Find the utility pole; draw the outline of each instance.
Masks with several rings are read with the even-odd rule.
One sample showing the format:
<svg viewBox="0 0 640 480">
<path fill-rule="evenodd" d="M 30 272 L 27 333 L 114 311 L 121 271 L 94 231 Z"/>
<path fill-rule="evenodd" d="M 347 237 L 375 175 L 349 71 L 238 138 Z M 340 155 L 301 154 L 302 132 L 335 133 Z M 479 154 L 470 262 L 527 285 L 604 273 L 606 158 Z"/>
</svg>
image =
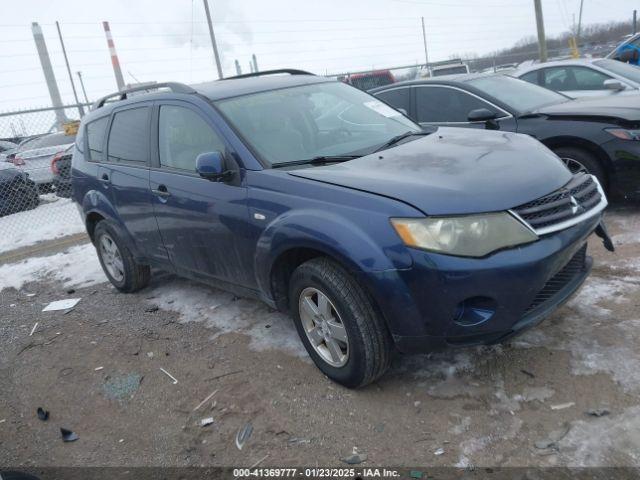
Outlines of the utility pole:
<svg viewBox="0 0 640 480">
<path fill-rule="evenodd" d="M 539 56 L 540 62 L 547 62 L 547 50 L 543 16 L 542 9 L 541 0 L 534 0 L 535 13 L 536 19 L 538 42 Z M 578 29 L 580 28 L 578 25 Z"/>
<path fill-rule="evenodd" d="M 78 71 L 77 73 L 81 87 L 85 99 L 85 103 L 89 104 L 90 103 L 86 92 L 82 77 L 81 71 Z"/>
<path fill-rule="evenodd" d="M 110 53 L 118 90 L 120 91 L 124 90 L 125 86 L 123 77 L 120 65 L 115 46 L 111 33 L 109 24 L 107 21 L 103 21 L 103 27 L 106 35 L 108 46 Z"/>
<path fill-rule="evenodd" d="M 252 54 L 253 69 L 255 73 L 259 71 L 257 63 L 257 59 L 255 54 Z"/>
<path fill-rule="evenodd" d="M 576 42 L 578 42 L 580 37 L 581 29 L 582 14 L 583 10 L 583 6 L 584 0 L 581 0 L 580 5 L 579 12 L 578 25 L 577 29 Z"/>
<path fill-rule="evenodd" d="M 635 35 L 637 31 L 637 10 L 634 10 L 633 13 L 633 34 Z"/>
<path fill-rule="evenodd" d="M 45 40 L 40 25 L 36 22 L 32 22 L 32 32 L 42 68 L 50 95 L 52 104 L 55 110 L 56 120 L 59 127 L 68 122 L 63 106 L 55 75 L 53 71 Z"/>
<path fill-rule="evenodd" d="M 235 63 L 236 73 L 237 75 L 241 75 L 242 73 L 240 64 L 238 60 L 236 59 L 235 58 Z"/>
<path fill-rule="evenodd" d="M 425 55 L 425 66 L 428 70 L 428 66 L 429 62 L 427 44 L 424 17 L 421 17 L 422 28 L 423 40 Z"/>
<path fill-rule="evenodd" d="M 203 0 L 206 15 L 208 24 L 209 32 L 210 36 L 215 60 L 219 79 L 225 78 L 223 76 L 221 64 L 218 51 L 214 32 L 208 3 L 208 0 Z"/>
<path fill-rule="evenodd" d="M 77 94 L 74 82 L 67 55 L 66 51 L 65 46 L 61 32 L 60 26 L 58 21 L 56 21 L 56 26 L 58 33 L 66 66 L 68 73 L 73 93 L 75 101 L 78 106 L 78 110 L 81 118 L 84 116 L 84 109 L 79 100 Z"/>
</svg>

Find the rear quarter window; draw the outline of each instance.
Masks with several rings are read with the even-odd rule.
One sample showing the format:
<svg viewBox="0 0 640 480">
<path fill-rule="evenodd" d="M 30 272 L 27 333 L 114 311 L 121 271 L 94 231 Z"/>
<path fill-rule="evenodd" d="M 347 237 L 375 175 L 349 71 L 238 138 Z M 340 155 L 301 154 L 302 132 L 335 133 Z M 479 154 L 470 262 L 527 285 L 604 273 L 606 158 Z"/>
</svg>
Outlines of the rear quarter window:
<svg viewBox="0 0 640 480">
<path fill-rule="evenodd" d="M 87 159 L 90 161 L 103 161 L 103 153 L 104 137 L 109 117 L 103 117 L 89 123 L 86 125 L 86 132 L 88 148 L 88 152 Z"/>
</svg>

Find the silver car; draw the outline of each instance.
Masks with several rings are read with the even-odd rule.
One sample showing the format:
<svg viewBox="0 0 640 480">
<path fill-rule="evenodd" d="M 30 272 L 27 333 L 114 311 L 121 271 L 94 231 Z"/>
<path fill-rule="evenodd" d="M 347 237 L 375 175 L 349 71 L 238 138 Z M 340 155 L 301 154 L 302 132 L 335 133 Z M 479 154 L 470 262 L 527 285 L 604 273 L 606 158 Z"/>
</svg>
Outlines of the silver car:
<svg viewBox="0 0 640 480">
<path fill-rule="evenodd" d="M 636 95 L 640 93 L 640 67 L 609 59 L 595 58 L 593 59 L 575 59 L 537 64 L 520 69 L 510 74 L 521 79 L 561 93 L 573 98 L 613 95 Z"/>
<path fill-rule="evenodd" d="M 51 166 L 51 162 L 57 153 L 64 151 L 75 142 L 75 136 L 62 133 L 54 133 L 28 140 L 22 143 L 16 151 L 11 160 L 16 168 L 29 174 L 29 178 L 37 184 L 41 191 L 46 191 L 50 189 L 54 176 Z"/>
</svg>

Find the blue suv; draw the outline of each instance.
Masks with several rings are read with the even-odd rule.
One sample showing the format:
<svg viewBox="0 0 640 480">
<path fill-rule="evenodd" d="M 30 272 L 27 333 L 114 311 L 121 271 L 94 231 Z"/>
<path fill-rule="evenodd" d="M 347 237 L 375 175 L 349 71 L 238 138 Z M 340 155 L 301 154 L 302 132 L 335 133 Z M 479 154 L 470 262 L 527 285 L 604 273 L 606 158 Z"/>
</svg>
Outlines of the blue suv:
<svg viewBox="0 0 640 480">
<path fill-rule="evenodd" d="M 596 177 L 582 173 L 573 175 L 555 154 L 531 137 L 513 133 L 442 127 L 425 131 L 401 113 L 368 94 L 343 83 L 295 70 L 256 73 L 194 86 L 171 83 L 127 90 L 99 100 L 81 123 L 72 162 L 72 191 L 108 279 L 122 292 L 133 292 L 148 285 L 152 266 L 265 302 L 292 315 L 301 340 L 319 369 L 335 381 L 352 388 L 372 382 L 384 373 L 394 352 L 427 352 L 450 346 L 489 344 L 503 341 L 540 322 L 573 294 L 589 273 L 592 261 L 586 254 L 586 239 L 595 231 L 607 240 L 601 217 L 607 201 Z"/>
</svg>

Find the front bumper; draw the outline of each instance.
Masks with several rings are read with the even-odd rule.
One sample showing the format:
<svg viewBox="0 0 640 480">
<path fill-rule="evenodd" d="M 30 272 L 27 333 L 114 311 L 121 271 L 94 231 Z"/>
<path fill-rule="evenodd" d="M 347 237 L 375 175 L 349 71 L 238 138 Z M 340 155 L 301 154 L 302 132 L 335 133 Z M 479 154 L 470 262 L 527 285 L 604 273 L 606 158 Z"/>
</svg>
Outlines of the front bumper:
<svg viewBox="0 0 640 480">
<path fill-rule="evenodd" d="M 398 350 L 405 353 L 429 352 L 449 347 L 496 343 L 511 337 L 539 323 L 565 302 L 580 286 L 589 274 L 593 262 L 584 252 L 587 239 L 601 221 L 601 214 L 570 228 L 544 236 L 532 244 L 499 252 L 482 259 L 462 258 L 436 254 L 412 249 L 413 265 L 411 269 L 380 272 L 368 275 L 366 281 L 387 321 Z M 476 322 L 464 317 L 469 312 L 473 313 Z"/>
</svg>

